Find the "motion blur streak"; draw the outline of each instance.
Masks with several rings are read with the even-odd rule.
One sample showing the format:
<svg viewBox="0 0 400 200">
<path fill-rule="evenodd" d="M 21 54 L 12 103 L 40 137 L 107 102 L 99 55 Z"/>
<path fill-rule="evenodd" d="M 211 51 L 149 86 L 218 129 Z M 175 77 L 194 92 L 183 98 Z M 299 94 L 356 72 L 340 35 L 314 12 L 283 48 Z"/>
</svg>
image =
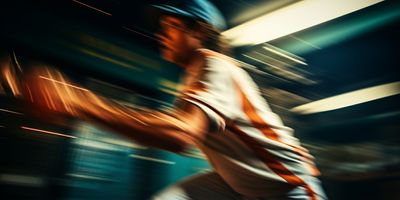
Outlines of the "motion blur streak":
<svg viewBox="0 0 400 200">
<path fill-rule="evenodd" d="M 85 44 L 85 45 L 89 45 L 91 48 L 96 50 L 96 52 L 103 52 L 102 55 L 110 55 L 116 58 L 114 59 L 127 61 L 129 63 L 137 63 L 137 64 L 146 66 L 153 69 L 158 69 L 162 67 L 159 63 L 154 61 L 154 60 L 140 54 L 126 47 L 112 43 L 109 41 L 102 39 L 98 38 L 98 37 L 85 34 L 79 37 L 79 40 Z M 156 38 L 152 37 L 154 40 L 158 40 Z M 129 29 L 129 31 L 135 31 L 130 29 Z M 82 48 L 80 47 L 78 46 L 78 48 Z M 106 52 L 106 54 L 103 53 Z"/>
<path fill-rule="evenodd" d="M 4 183 L 9 183 L 9 184 L 26 186 L 37 187 L 41 187 L 45 185 L 45 183 L 43 179 L 39 177 L 33 176 L 22 175 L 16 174 L 1 174 L 0 177 L 0 181 Z"/>
<path fill-rule="evenodd" d="M 381 85 L 363 89 L 331 97 L 313 102 L 296 107 L 291 109 L 291 111 L 300 113 L 304 114 L 308 114 L 327 111 L 333 110 L 350 106 L 378 99 L 395 95 L 400 94 L 400 81 L 396 82 Z"/>
<path fill-rule="evenodd" d="M 231 41 L 233 46 L 254 45 L 273 40 L 305 29 L 339 17 L 353 12 L 377 3 L 382 2 L 382 0 L 355 0 L 351 1 L 343 0 L 330 1 L 310 0 L 304 0 L 267 14 L 252 20 L 228 30 L 222 33 L 224 36 Z"/>
<path fill-rule="evenodd" d="M 18 96 L 22 95 L 22 93 L 20 89 L 19 85 L 16 80 L 15 77 L 15 71 L 13 71 L 13 68 L 8 65 L 10 64 L 6 64 L 9 66 L 0 66 L 3 68 L 1 73 L 11 91 L 14 96 Z"/>
<path fill-rule="evenodd" d="M 109 13 L 102 10 L 89 5 L 78 1 L 76 0 L 72 0 L 72 1 L 87 7 L 99 12 L 100 12 L 107 15 L 111 16 L 113 15 Z"/>
<path fill-rule="evenodd" d="M 79 50 L 82 52 L 87 54 L 98 58 L 115 64 L 118 65 L 131 69 L 137 70 L 138 71 L 142 71 L 137 67 L 124 62 L 120 61 L 117 60 L 110 57 L 105 56 L 95 52 L 81 48 Z"/>
<path fill-rule="evenodd" d="M 49 78 L 43 76 L 39 76 L 40 78 L 51 81 L 57 83 L 62 84 L 66 86 L 73 87 L 73 88 L 85 91 L 89 91 L 87 89 L 76 86 L 63 82 L 59 81 Z"/>
<path fill-rule="evenodd" d="M 0 109 L 0 111 L 10 113 L 19 115 L 23 115 L 23 113 L 13 111 L 5 109 Z"/>
<path fill-rule="evenodd" d="M 308 66 L 306 65 L 308 64 L 303 61 L 299 59 L 303 59 L 290 53 L 286 51 L 280 50 L 278 48 L 274 48 L 272 45 L 266 44 L 263 48 L 267 50 L 283 57 L 291 60 L 295 62 L 300 64 Z"/>
<path fill-rule="evenodd" d="M 77 137 L 69 135 L 59 133 L 51 131 L 43 130 L 29 127 L 23 126 L 21 126 L 21 129 L 37 132 L 42 133 L 54 135 L 63 137 L 72 138 L 74 139 L 77 138 Z"/>
<path fill-rule="evenodd" d="M 130 157 L 138 159 L 151 161 L 160 163 L 174 165 L 175 163 L 175 162 L 164 160 L 150 157 L 137 155 L 132 154 L 131 156 L 130 154 Z"/>
</svg>

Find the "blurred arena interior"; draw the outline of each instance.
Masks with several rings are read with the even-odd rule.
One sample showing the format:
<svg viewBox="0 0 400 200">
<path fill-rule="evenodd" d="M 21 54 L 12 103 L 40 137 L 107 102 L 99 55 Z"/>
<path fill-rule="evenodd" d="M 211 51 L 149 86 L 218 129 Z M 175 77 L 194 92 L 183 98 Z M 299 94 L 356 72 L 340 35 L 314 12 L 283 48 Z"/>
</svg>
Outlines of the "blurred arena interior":
<svg viewBox="0 0 400 200">
<path fill-rule="evenodd" d="M 270 104 L 273 111 L 279 114 L 287 125 L 295 129 L 295 133 L 316 158 L 316 162 L 322 173 L 321 180 L 328 196 L 331 200 L 364 199 L 400 199 L 400 193 L 400 78 L 397 69 L 400 64 L 398 49 L 400 45 L 400 1 L 345 1 L 341 0 L 321 3 L 311 0 L 212 0 L 226 17 L 228 28 L 223 34 L 232 44 L 232 57 L 239 60 L 259 85 L 263 95 Z M 157 30 L 157 20 L 148 5 L 160 3 L 160 0 L 137 1 L 121 0 L 88 0 L 30 1 L 17 0 L 1 2 L 0 64 L 22 69 L 42 65 L 58 68 L 84 87 L 129 106 L 159 109 L 170 109 L 180 88 L 179 76 L 182 72 L 180 68 L 164 61 L 158 56 L 157 43 L 153 35 Z M 185 156 L 178 155 L 149 148 L 130 142 L 99 127 L 71 118 L 44 122 L 30 115 L 30 109 L 11 95 L 13 91 L 0 87 L 0 175 L 1 199 L 147 199 L 156 191 L 186 176 L 210 170 L 209 165 L 198 150 L 194 149 Z M 304 16 L 293 15 L 303 12 Z"/>
</svg>

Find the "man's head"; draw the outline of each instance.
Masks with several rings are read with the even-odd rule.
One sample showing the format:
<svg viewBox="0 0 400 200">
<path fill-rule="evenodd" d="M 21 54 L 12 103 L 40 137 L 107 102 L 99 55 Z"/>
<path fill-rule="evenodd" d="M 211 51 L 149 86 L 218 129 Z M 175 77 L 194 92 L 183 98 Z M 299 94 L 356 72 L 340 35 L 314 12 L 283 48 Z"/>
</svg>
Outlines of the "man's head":
<svg viewBox="0 0 400 200">
<path fill-rule="evenodd" d="M 165 13 L 171 14 L 199 21 L 202 21 L 209 24 L 217 30 L 222 31 L 226 28 L 226 24 L 224 18 L 220 12 L 212 3 L 207 0 L 176 0 L 172 1 L 168 4 L 154 5 L 154 7 L 160 10 Z"/>
<path fill-rule="evenodd" d="M 221 30 L 225 29 L 225 22 L 222 16 L 216 7 L 206 0 L 184 0 L 174 4 L 168 5 L 165 4 L 154 6 L 160 10 L 161 10 L 160 25 L 160 30 L 157 35 L 160 41 L 161 47 L 161 55 L 167 60 L 181 65 L 185 63 L 195 49 L 202 48 L 206 48 L 220 52 L 223 51 L 223 45 L 221 45 L 220 34 Z"/>
</svg>

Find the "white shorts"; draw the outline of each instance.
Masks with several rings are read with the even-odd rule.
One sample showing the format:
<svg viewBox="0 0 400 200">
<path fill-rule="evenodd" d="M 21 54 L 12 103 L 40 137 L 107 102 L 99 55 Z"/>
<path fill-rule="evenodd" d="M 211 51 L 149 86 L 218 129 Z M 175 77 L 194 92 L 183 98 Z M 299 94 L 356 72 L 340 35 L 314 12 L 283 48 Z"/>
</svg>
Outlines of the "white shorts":
<svg viewBox="0 0 400 200">
<path fill-rule="evenodd" d="M 244 196 L 236 192 L 228 185 L 225 182 L 216 172 L 210 172 L 206 173 L 197 175 L 190 177 L 171 186 L 160 192 L 153 197 L 152 196 L 152 200 L 291 200 L 308 200 L 310 199 L 303 187 L 297 187 L 293 189 L 283 196 L 278 198 L 269 199 L 261 197 L 253 198 Z M 318 195 L 318 200 L 325 200 L 327 199 L 323 190 L 320 185 L 319 180 L 313 177 L 306 182 L 311 185 L 314 190 Z"/>
</svg>

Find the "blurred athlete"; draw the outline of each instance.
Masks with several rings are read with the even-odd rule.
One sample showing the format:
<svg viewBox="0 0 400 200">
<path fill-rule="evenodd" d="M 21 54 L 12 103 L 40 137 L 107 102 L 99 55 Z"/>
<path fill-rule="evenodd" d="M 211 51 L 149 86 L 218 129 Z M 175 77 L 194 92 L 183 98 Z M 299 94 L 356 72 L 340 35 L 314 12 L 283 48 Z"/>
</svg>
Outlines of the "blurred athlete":
<svg viewBox="0 0 400 200">
<path fill-rule="evenodd" d="M 194 144 L 205 154 L 215 171 L 191 177 L 174 185 L 155 195 L 154 199 L 166 200 L 195 199 L 266 199 L 270 200 L 281 199 L 307 199 L 314 200 L 326 198 L 317 178 L 319 172 L 315 167 L 312 157 L 293 135 L 293 130 L 285 126 L 277 115 L 272 112 L 264 99 L 260 94 L 256 85 L 245 71 L 232 59 L 222 54 L 223 48 L 220 38 L 220 31 L 225 28 L 223 17 L 214 5 L 205 0 L 185 0 L 176 5 L 157 5 L 157 9 L 161 12 L 159 38 L 161 46 L 161 54 L 165 59 L 185 68 L 184 87 L 179 96 L 174 111 L 167 113 L 149 110 L 134 110 L 97 95 L 90 91 L 77 87 L 63 76 L 60 72 L 46 68 L 42 68 L 32 71 L 25 79 L 22 86 L 26 98 L 40 109 L 54 111 L 97 123 L 142 144 L 178 153 L 182 153 Z"/>
</svg>

